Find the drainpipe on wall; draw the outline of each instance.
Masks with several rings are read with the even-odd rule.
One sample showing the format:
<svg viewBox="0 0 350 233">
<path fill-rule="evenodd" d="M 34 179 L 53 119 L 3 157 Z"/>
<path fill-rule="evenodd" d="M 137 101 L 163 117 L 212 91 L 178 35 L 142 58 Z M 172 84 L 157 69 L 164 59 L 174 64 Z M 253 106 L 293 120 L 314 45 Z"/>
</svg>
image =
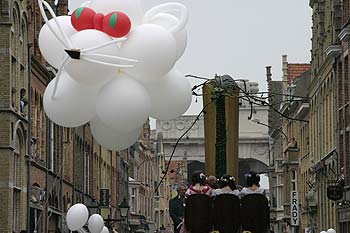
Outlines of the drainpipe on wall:
<svg viewBox="0 0 350 233">
<path fill-rule="evenodd" d="M 49 121 L 50 133 L 50 166 L 49 171 L 55 172 L 54 171 L 54 126 L 53 122 Z"/>
<path fill-rule="evenodd" d="M 46 155 L 51 154 L 51 132 L 51 123 L 49 119 L 50 118 L 46 118 Z M 49 165 L 51 162 L 50 160 L 51 158 L 47 156 L 46 161 L 46 168 L 47 166 L 45 177 L 45 190 L 46 188 L 45 197 L 45 201 L 46 203 L 49 194 L 48 189 L 49 191 L 48 184 L 48 170 Z M 44 223 L 45 227 L 44 232 L 48 229 L 48 205 L 45 205 L 44 209 L 45 213 L 45 214 L 42 215 L 45 216 Z"/>
<path fill-rule="evenodd" d="M 85 149 L 86 151 L 85 144 L 85 126 L 87 125 L 84 125 L 83 128 L 83 140 L 82 138 L 83 144 L 83 154 L 82 152 L 83 158 L 83 192 L 82 203 L 85 204 L 86 187 L 86 154 L 84 153 L 86 153 Z"/>
<path fill-rule="evenodd" d="M 75 175 L 75 166 L 76 150 L 76 140 L 77 130 L 78 129 L 74 128 L 73 139 L 72 138 L 73 142 L 73 169 L 72 167 L 73 173 L 73 191 L 72 196 L 73 194 L 72 201 L 72 205 L 76 203 L 76 192 Z"/>
<path fill-rule="evenodd" d="M 63 183 L 64 165 L 64 150 L 65 152 L 64 146 L 65 144 L 63 140 L 64 138 L 64 131 L 63 127 L 60 127 L 61 135 L 61 155 L 61 161 L 60 184 L 61 187 L 59 188 L 61 189 L 60 192 L 61 214 L 60 219 L 61 217 L 60 226 L 61 231 L 63 231 L 64 214 L 63 191 Z"/>
<path fill-rule="evenodd" d="M 112 197 L 112 188 L 113 186 L 112 187 L 113 182 L 112 184 L 113 176 L 113 165 L 112 158 L 113 154 L 112 151 L 109 151 L 110 157 L 110 168 L 111 166 L 110 173 L 110 196 Z M 113 216 L 112 213 L 112 208 L 108 209 L 111 211 L 109 213 L 111 217 Z M 115 208 L 117 208 L 118 203 L 117 203 Z M 112 200 L 112 198 L 109 199 Z"/>
<path fill-rule="evenodd" d="M 30 175 L 31 159 L 31 133 L 32 135 L 31 129 L 32 125 L 31 118 L 32 99 L 31 101 L 31 61 L 32 63 L 31 56 L 31 51 L 32 45 L 28 43 L 28 92 L 27 90 L 28 96 L 28 120 L 29 124 L 28 129 L 28 133 L 27 140 L 28 146 L 27 151 L 28 149 L 27 168 L 27 229 L 30 229 L 30 208 L 31 188 L 31 179 Z M 29 34 L 29 30 L 27 26 L 27 35 Z"/>
<path fill-rule="evenodd" d="M 317 108 L 318 112 L 317 117 L 318 126 L 317 130 L 318 140 L 318 151 L 320 159 L 321 159 L 321 155 L 323 154 L 321 150 L 322 150 L 321 137 L 321 118 L 320 99 L 321 98 L 320 93 L 320 77 L 318 77 L 317 84 Z"/>
</svg>

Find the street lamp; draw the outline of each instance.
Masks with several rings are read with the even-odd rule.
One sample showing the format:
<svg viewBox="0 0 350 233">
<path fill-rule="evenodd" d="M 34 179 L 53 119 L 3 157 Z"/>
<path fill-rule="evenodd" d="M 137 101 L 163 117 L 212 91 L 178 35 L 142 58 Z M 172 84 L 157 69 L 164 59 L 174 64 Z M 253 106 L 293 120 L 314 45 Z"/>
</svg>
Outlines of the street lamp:
<svg viewBox="0 0 350 233">
<path fill-rule="evenodd" d="M 128 215 L 129 209 L 130 208 L 126 199 L 124 198 L 122 202 L 119 205 L 120 216 L 123 218 L 119 219 L 115 219 L 109 217 L 111 216 L 109 214 L 107 219 L 103 219 L 106 223 L 107 228 L 111 230 L 112 229 L 112 225 L 117 222 L 123 222 Z M 98 214 L 100 211 L 100 206 L 96 200 L 94 199 L 93 199 L 90 205 L 87 207 L 91 215 L 94 214 Z"/>
<path fill-rule="evenodd" d="M 125 198 L 124 198 L 120 205 L 119 206 L 120 214 L 122 218 L 124 218 L 128 216 L 128 214 L 130 206 L 129 207 L 128 203 Z"/>
<path fill-rule="evenodd" d="M 99 207 L 100 207 L 98 203 L 94 198 L 88 207 L 88 209 L 90 213 L 90 215 L 97 214 L 99 214 L 100 210 L 99 212 Z"/>
</svg>

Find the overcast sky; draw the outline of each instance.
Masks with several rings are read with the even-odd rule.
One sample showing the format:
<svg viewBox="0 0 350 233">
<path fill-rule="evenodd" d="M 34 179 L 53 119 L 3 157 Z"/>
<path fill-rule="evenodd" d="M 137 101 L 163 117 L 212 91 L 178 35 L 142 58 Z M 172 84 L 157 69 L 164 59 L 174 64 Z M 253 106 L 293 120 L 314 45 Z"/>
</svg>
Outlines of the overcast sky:
<svg viewBox="0 0 350 233">
<path fill-rule="evenodd" d="M 280 80 L 282 75 L 282 54 L 288 55 L 288 61 L 294 63 L 310 63 L 311 35 L 311 16 L 312 12 L 307 0 L 208 0 L 181 0 L 188 8 L 191 15 L 187 26 L 188 34 L 188 45 L 184 55 L 178 62 L 177 67 L 186 74 L 208 77 L 212 77 L 216 74 L 228 74 L 237 79 L 247 79 L 258 82 L 261 90 L 266 90 L 265 66 L 272 66 L 273 80 Z M 202 101 L 193 102 L 186 114 L 197 114 L 202 108 Z M 147 9 L 160 3 L 169 2 L 169 0 L 143 0 L 144 8 Z M 267 176 L 262 176 L 261 184 L 265 190 L 268 186 Z M 153 120 L 150 126 L 155 127 Z"/>
<path fill-rule="evenodd" d="M 186 74 L 191 74 L 200 76 L 211 77 L 216 74 L 228 74 L 237 79 L 240 78 L 258 82 L 261 90 L 266 90 L 265 66 L 272 65 L 273 80 L 281 79 L 281 56 L 287 53 L 289 62 L 296 63 L 310 63 L 311 35 L 311 16 L 312 10 L 309 6 L 307 0 L 207 0 L 178 0 L 189 8 L 190 18 L 187 26 L 188 34 L 188 44 L 185 53 L 176 66 Z M 161 3 L 169 2 L 169 0 L 142 0 L 145 9 Z M 198 113 L 202 107 L 202 103 L 198 100 L 198 104 L 194 102 L 187 113 L 194 114 Z"/>
</svg>

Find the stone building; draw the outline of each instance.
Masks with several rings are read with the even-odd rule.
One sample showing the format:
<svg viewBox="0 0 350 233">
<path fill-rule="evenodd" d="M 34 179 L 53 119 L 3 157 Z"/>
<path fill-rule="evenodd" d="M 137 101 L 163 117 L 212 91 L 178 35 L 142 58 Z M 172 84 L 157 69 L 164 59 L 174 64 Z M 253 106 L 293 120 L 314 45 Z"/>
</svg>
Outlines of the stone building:
<svg viewBox="0 0 350 233">
<path fill-rule="evenodd" d="M 239 112 L 239 148 L 240 170 L 238 180 L 245 181 L 244 174 L 251 170 L 254 170 L 261 173 L 267 173 L 267 169 L 269 157 L 268 138 L 268 128 L 256 122 L 267 124 L 268 110 L 267 106 L 255 107 L 252 112 L 248 102 L 242 100 Z M 204 123 L 203 116 L 200 116 L 198 121 L 194 125 L 190 131 L 179 141 L 173 156 L 172 161 L 178 161 L 181 165 L 185 159 L 187 166 L 186 170 L 189 182 L 193 171 L 198 170 L 205 170 L 204 159 L 205 161 L 204 140 Z M 166 159 L 169 159 L 176 141 L 188 128 L 193 123 L 197 116 L 191 115 L 186 115 L 173 120 L 165 121 L 156 120 L 156 133 L 162 133 L 164 140 L 164 150 Z M 258 93 L 258 88 L 257 83 L 246 80 L 247 91 L 251 93 Z M 243 89 L 245 84 L 238 83 Z M 251 121 L 248 119 L 252 113 Z"/>
<path fill-rule="evenodd" d="M 42 232 L 68 232 L 65 220 L 65 214 L 69 207 L 79 202 L 89 205 L 96 202 L 100 204 L 100 189 L 109 189 L 109 206 L 98 210 L 105 218 L 120 218 L 118 206 L 124 198 L 128 200 L 128 173 L 129 169 L 128 160 L 131 150 L 117 152 L 108 150 L 100 146 L 93 138 L 88 125 L 73 129 L 63 128 L 54 124 L 46 117 L 43 107 L 43 95 L 46 86 L 55 75 L 55 70 L 45 63 L 39 52 L 38 41 L 38 34 L 43 22 L 38 9 L 37 0 L 28 1 L 2 0 L 0 6 L 0 106 L 0 204 L 3 208 L 0 223 L 0 232 L 9 233 L 18 232 L 22 230 Z M 61 1 L 53 8 L 58 15 L 67 13 L 65 1 Z M 126 222 L 109 226 L 120 231 L 125 231 L 128 226 Z"/>
<path fill-rule="evenodd" d="M 300 225 L 300 218 L 292 224 L 291 211 L 291 192 L 298 192 L 300 201 L 302 195 L 298 185 L 301 179 L 299 167 L 299 159 L 306 154 L 305 144 L 307 144 L 308 122 L 307 106 L 310 81 L 310 64 L 302 64 L 288 63 L 287 56 L 282 56 L 282 70 L 283 76 L 281 81 L 272 81 L 270 67 L 267 68 L 267 78 L 269 90 L 269 104 L 270 102 L 269 117 L 270 151 L 272 159 L 270 162 L 270 173 L 271 215 L 272 228 L 277 232 L 297 232 L 305 230 Z M 292 96 L 299 96 L 297 98 Z"/>
<path fill-rule="evenodd" d="M 330 182 L 336 179 L 337 163 L 337 143 L 336 130 L 337 126 L 336 121 L 337 114 L 336 102 L 337 92 L 336 87 L 337 73 L 336 75 L 337 60 L 340 50 L 338 35 L 341 29 L 341 1 L 337 0 L 315 1 L 310 0 L 310 6 L 313 11 L 312 20 L 312 39 L 311 62 L 311 85 L 309 94 L 310 98 L 310 161 L 312 165 L 312 178 L 311 183 L 315 188 L 315 197 L 317 201 L 317 222 L 314 226 L 310 226 L 316 231 L 325 230 L 331 228 L 338 230 L 336 222 L 335 207 L 335 203 L 327 198 L 327 188 Z"/>
<path fill-rule="evenodd" d="M 274 229 L 282 231 L 283 219 L 282 189 L 283 185 L 282 183 L 283 177 L 283 173 L 281 167 L 283 161 L 282 146 L 282 138 L 285 134 L 281 129 L 281 116 L 277 112 L 270 108 L 269 109 L 268 113 L 269 137 L 269 173 L 270 195 L 270 212 L 271 224 Z M 271 67 L 267 67 L 266 70 L 267 81 L 269 96 L 268 100 L 271 105 L 277 109 L 279 109 L 282 102 L 282 95 L 274 95 L 271 93 L 279 93 L 282 89 L 282 81 L 272 80 Z"/>
<path fill-rule="evenodd" d="M 2 207 L 2 217 L 0 221 L 0 232 L 16 232 L 27 229 L 29 222 L 28 214 L 29 210 L 28 203 L 28 182 L 30 162 L 30 146 L 29 137 L 31 128 L 30 125 L 30 110 L 28 107 L 30 100 L 30 79 L 31 71 L 29 65 L 30 50 L 29 41 L 29 14 L 28 9 L 29 5 L 27 1 L 10 1 L 6 0 L 0 2 L 0 100 L 0 187 L 0 204 Z"/>
<path fill-rule="evenodd" d="M 149 122 L 147 121 L 144 126 L 142 133 L 138 141 L 130 148 L 133 152 L 129 158 L 129 164 L 130 168 L 129 177 L 129 197 L 131 209 L 130 224 L 131 232 L 136 232 L 140 230 L 153 232 L 159 229 L 155 222 L 156 216 L 156 208 L 159 203 L 157 196 L 155 193 L 155 188 L 158 184 L 159 164 L 157 163 L 162 154 L 157 155 L 153 144 L 150 138 L 151 134 Z"/>
<path fill-rule="evenodd" d="M 336 73 L 337 83 L 336 92 L 338 93 L 336 110 L 338 111 L 337 118 L 338 123 L 337 128 L 338 145 L 337 146 L 338 153 L 337 166 L 337 173 L 339 184 L 344 190 L 344 196 L 337 204 L 337 213 L 338 229 L 341 233 L 349 231 L 350 227 L 350 153 L 349 145 L 350 141 L 350 109 L 349 105 L 350 101 L 349 72 L 349 54 L 350 28 L 349 24 L 350 14 L 350 4 L 348 0 L 343 1 L 341 25 L 341 31 L 339 34 L 341 52 L 340 56 L 336 57 L 337 69 Z M 338 15 L 340 10 L 338 8 Z"/>
<path fill-rule="evenodd" d="M 152 140 L 156 146 L 156 154 L 155 163 L 156 172 L 155 176 L 156 182 L 158 189 L 155 196 L 155 221 L 156 227 L 161 233 L 161 230 L 170 231 L 172 228 L 171 220 L 169 210 L 169 201 L 171 197 L 171 189 L 170 189 L 168 176 L 164 176 L 164 180 L 160 183 L 162 177 L 163 177 L 167 163 L 165 159 L 163 137 L 161 133 L 158 133 L 156 140 L 152 136 Z"/>
</svg>

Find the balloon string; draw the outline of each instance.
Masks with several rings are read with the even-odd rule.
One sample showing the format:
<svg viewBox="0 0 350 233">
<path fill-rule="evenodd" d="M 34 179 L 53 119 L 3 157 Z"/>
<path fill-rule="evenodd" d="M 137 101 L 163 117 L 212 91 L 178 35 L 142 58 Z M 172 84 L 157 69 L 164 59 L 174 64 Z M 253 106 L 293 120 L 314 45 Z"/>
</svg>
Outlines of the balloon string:
<svg viewBox="0 0 350 233">
<path fill-rule="evenodd" d="M 188 21 L 189 15 L 187 8 L 182 4 L 173 2 L 174 3 L 169 3 L 161 4 L 152 8 L 146 12 L 143 18 L 143 21 L 147 23 L 148 22 L 152 21 L 152 20 L 156 14 L 167 12 L 171 12 L 178 11 L 180 12 L 180 15 L 179 22 L 168 30 L 171 32 L 176 33 L 180 31 L 184 28 Z"/>
<path fill-rule="evenodd" d="M 80 7 L 90 7 L 91 1 L 87 1 L 83 3 Z"/>
<path fill-rule="evenodd" d="M 68 43 L 70 49 L 71 47 L 72 49 L 72 45 L 66 34 L 62 29 L 61 25 L 60 25 L 54 12 L 51 7 L 47 2 L 43 0 L 43 3 L 46 7 L 53 18 L 61 34 L 66 42 Z"/>
<path fill-rule="evenodd" d="M 39 8 L 42 16 L 45 22 L 50 30 L 62 45 L 67 48 L 70 48 L 69 44 L 66 43 L 68 42 L 63 41 L 62 38 L 58 36 L 56 32 L 52 27 L 46 15 L 45 11 L 43 7 L 44 1 L 42 0 L 38 0 Z M 60 26 L 57 22 L 57 18 L 56 21 L 55 21 L 58 27 L 59 29 L 60 27 Z M 51 7 L 48 8 L 51 15 L 50 8 L 52 12 L 53 12 Z M 56 18 L 55 14 L 54 13 L 54 18 Z"/>
<path fill-rule="evenodd" d="M 81 57 L 82 60 L 84 60 L 98 64 L 105 65 L 105 66 L 109 66 L 121 68 L 131 68 L 135 66 L 133 65 L 126 65 L 116 64 L 110 63 L 99 61 L 92 59 L 87 58 L 85 57 Z"/>
<path fill-rule="evenodd" d="M 137 60 L 132 59 L 116 56 L 102 54 L 98 54 L 85 53 L 81 55 L 84 55 L 86 57 L 92 56 L 90 57 L 96 57 L 109 58 L 118 60 L 123 61 L 132 62 L 137 63 L 139 61 Z"/>
<path fill-rule="evenodd" d="M 64 60 L 60 66 L 58 71 L 56 75 L 56 79 L 53 91 L 51 98 L 54 99 L 56 94 L 57 89 L 59 80 L 60 78 L 61 72 L 62 74 L 63 67 L 68 60 L 70 58 L 67 56 Z"/>
<path fill-rule="evenodd" d="M 116 43 L 121 42 L 126 40 L 128 39 L 124 37 L 122 38 L 121 38 L 110 41 L 103 43 L 94 47 L 89 48 L 85 49 L 81 49 L 82 54 L 83 52 L 87 52 L 99 49 L 110 45 Z"/>
</svg>

